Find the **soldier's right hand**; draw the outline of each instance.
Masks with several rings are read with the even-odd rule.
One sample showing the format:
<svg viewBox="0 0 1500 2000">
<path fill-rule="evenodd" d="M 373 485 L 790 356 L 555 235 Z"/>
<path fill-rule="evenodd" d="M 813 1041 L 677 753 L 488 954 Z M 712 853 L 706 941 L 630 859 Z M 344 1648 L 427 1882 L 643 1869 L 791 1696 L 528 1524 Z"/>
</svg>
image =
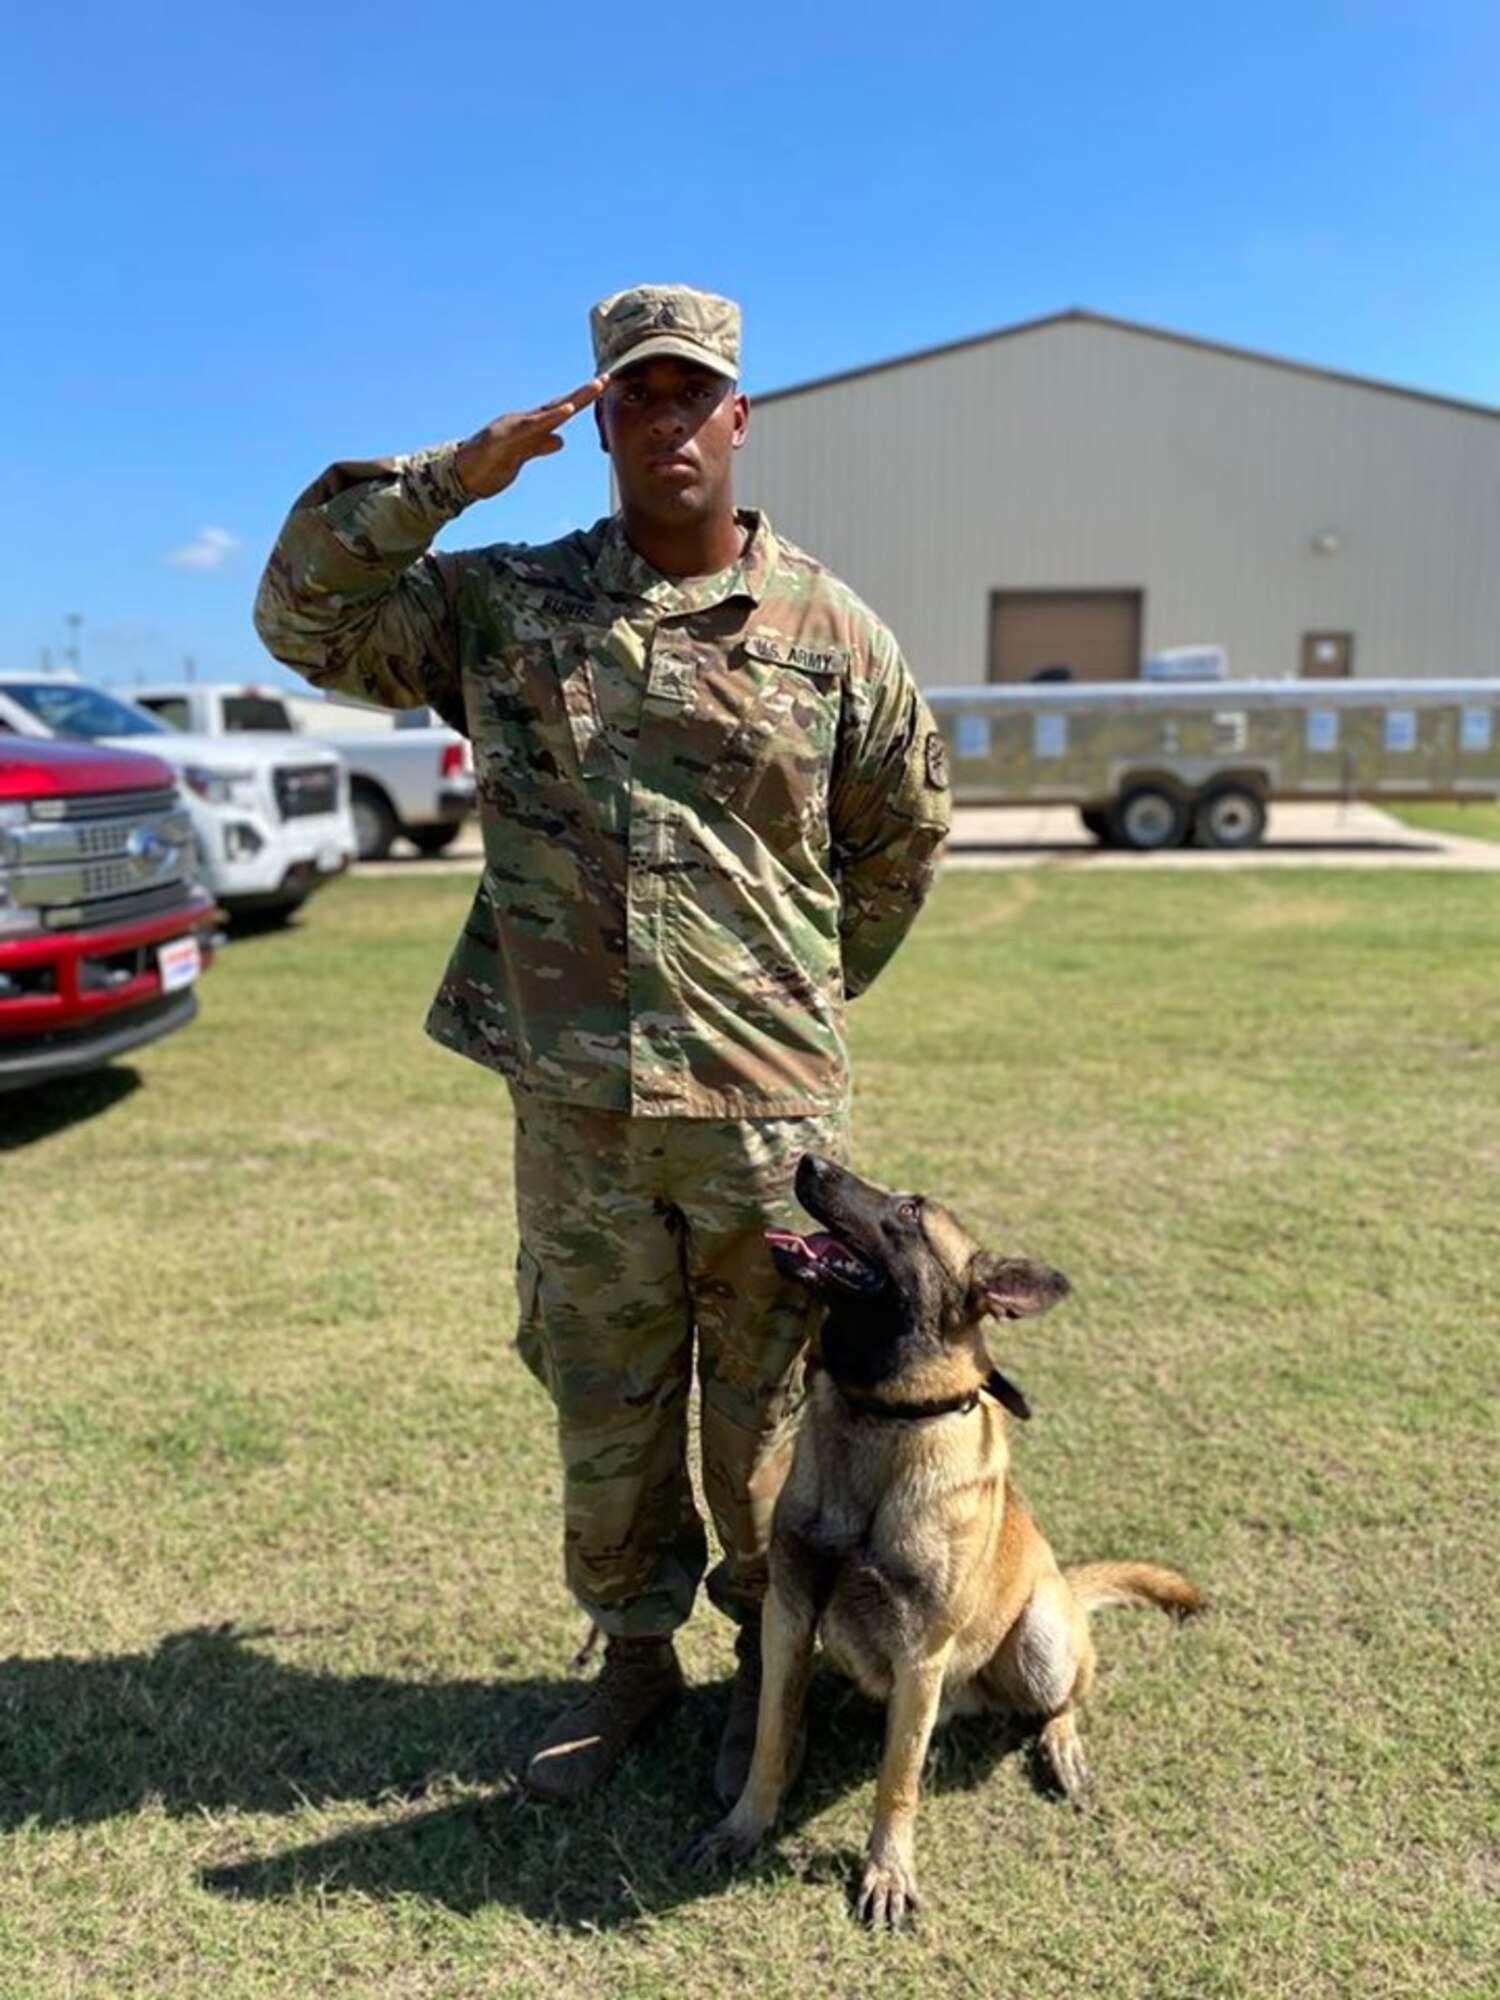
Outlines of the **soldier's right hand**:
<svg viewBox="0 0 1500 2000">
<path fill-rule="evenodd" d="M 460 445 L 455 461 L 459 482 L 476 498 L 492 496 L 509 487 L 528 460 L 554 454 L 563 448 L 564 440 L 557 434 L 563 424 L 599 399 L 609 378 L 602 373 L 561 398 L 529 411 L 499 416 Z"/>
</svg>

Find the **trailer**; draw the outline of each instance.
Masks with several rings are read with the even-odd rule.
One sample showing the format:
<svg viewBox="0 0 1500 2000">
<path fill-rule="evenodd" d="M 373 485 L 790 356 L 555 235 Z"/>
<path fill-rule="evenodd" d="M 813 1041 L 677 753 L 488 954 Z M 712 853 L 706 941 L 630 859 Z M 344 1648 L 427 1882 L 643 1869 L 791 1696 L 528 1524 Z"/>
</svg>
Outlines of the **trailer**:
<svg viewBox="0 0 1500 2000">
<path fill-rule="evenodd" d="M 1373 680 L 1054 683 L 939 688 L 925 695 L 948 747 L 956 805 L 1072 805 L 1099 842 L 1145 851 L 1189 841 L 1218 848 L 1249 848 L 1261 840 L 1272 801 L 1492 800 L 1500 796 L 1500 679 Z"/>
</svg>

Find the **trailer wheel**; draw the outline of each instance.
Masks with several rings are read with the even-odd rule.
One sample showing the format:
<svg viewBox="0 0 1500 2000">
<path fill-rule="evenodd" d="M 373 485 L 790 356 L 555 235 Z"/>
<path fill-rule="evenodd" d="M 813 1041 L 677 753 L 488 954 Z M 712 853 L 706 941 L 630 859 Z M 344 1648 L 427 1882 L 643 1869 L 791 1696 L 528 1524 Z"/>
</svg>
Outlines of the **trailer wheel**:
<svg viewBox="0 0 1500 2000">
<path fill-rule="evenodd" d="M 1199 798 L 1194 809 L 1192 837 L 1196 845 L 1222 849 L 1243 849 L 1259 844 L 1265 830 L 1267 815 L 1264 802 L 1255 792 L 1241 785 L 1225 785 L 1208 789 Z"/>
<path fill-rule="evenodd" d="M 1143 784 L 1128 789 L 1114 802 L 1109 815 L 1110 833 L 1116 844 L 1140 851 L 1160 850 L 1181 845 L 1187 831 L 1189 817 L 1186 803 L 1172 792 L 1159 785 Z"/>
<path fill-rule="evenodd" d="M 1078 811 L 1079 818 L 1086 832 L 1102 845 L 1113 845 L 1113 838 L 1108 811 L 1100 808 L 1080 807 Z"/>
</svg>

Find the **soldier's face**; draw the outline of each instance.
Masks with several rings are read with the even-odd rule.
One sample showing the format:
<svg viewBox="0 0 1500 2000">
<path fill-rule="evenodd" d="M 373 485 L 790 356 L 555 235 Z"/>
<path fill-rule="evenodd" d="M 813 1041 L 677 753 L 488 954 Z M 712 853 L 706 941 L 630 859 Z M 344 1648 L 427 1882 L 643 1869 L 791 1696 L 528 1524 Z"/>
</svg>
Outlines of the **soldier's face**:
<svg viewBox="0 0 1500 2000">
<path fill-rule="evenodd" d="M 602 445 L 611 457 L 625 512 L 665 524 L 699 521 L 731 507 L 731 456 L 746 434 L 749 403 L 730 381 L 690 362 L 670 357 L 655 357 L 614 375 L 595 411 Z"/>
</svg>

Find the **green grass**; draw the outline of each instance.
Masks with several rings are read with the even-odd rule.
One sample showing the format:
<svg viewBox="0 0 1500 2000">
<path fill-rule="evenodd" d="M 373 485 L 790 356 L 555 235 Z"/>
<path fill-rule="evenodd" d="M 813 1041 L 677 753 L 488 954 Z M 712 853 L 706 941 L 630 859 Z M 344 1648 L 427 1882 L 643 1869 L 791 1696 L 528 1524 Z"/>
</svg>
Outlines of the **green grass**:
<svg viewBox="0 0 1500 2000">
<path fill-rule="evenodd" d="M 1500 841 L 1500 802 L 1493 800 L 1393 804 L 1385 808 L 1397 819 L 1417 829 L 1490 841 Z"/>
<path fill-rule="evenodd" d="M 550 1419 L 512 1350 L 509 1124 L 501 1085 L 424 1042 L 419 1021 L 466 899 L 459 879 L 353 880 L 327 891 L 293 930 L 236 942 L 205 982 L 199 1023 L 113 1072 L 42 1099 L 0 1098 L 3 1612 L 0 1670 L 0 1996 L 7 2000 L 295 1996 L 898 1996 L 961 1992 L 1029 2000 L 1456 2000 L 1491 1993 L 1499 1956 L 1494 1541 L 1496 1330 L 1500 1323 L 1500 906 L 1487 877 L 1245 869 L 1226 874 L 960 873 L 943 882 L 909 949 L 856 1010 L 857 1158 L 871 1173 L 945 1196 L 987 1240 L 1060 1263 L 1076 1296 L 998 1345 L 1037 1410 L 1019 1445 L 1020 1482 L 1063 1556 L 1146 1555 L 1187 1567 L 1214 1601 L 1196 1624 L 1111 1612 L 1097 1621 L 1103 1670 L 1085 1726 L 1098 1797 L 1080 1814 L 1040 1797 L 1001 1730 L 958 1724 L 935 1749 L 918 1829 L 926 1914 L 914 1936 L 865 1936 L 845 1900 L 870 1819 L 878 1714 L 820 1676 L 807 1781 L 764 1863 L 737 1879 L 700 1882 L 677 1859 L 714 1814 L 706 1780 L 731 1649 L 706 1607 L 684 1637 L 694 1692 L 679 1723 L 598 1800 L 565 1814 L 519 1803 L 513 1780 L 528 1743 L 565 1690 L 581 1624 L 561 1585 Z"/>
</svg>

